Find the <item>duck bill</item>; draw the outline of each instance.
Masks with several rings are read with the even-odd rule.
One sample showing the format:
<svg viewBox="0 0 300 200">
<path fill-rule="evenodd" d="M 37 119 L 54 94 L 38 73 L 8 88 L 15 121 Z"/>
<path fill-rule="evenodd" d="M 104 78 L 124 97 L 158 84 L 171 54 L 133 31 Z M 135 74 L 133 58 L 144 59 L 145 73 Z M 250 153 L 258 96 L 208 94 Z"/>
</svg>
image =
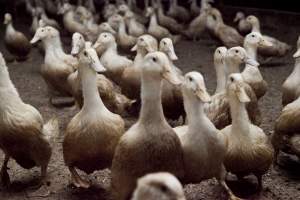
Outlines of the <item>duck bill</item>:
<svg viewBox="0 0 300 200">
<path fill-rule="evenodd" d="M 299 58 L 300 56 L 300 50 L 299 48 L 293 56 L 295 58 Z"/>
<path fill-rule="evenodd" d="M 202 102 L 206 103 L 210 103 L 211 101 L 211 97 L 206 90 L 207 89 L 199 89 L 195 92 L 196 94 L 196 95 Z"/>
<path fill-rule="evenodd" d="M 93 46 L 94 49 L 96 49 L 100 47 L 102 45 L 98 42 L 95 42 L 95 44 Z"/>
<path fill-rule="evenodd" d="M 176 73 L 171 71 L 168 71 L 163 73 L 163 78 L 169 82 L 174 85 L 179 85 L 183 82 L 182 81 Z"/>
<path fill-rule="evenodd" d="M 171 60 L 178 60 L 178 59 L 177 55 L 176 55 L 173 47 L 169 47 L 167 53 Z"/>
<path fill-rule="evenodd" d="M 134 47 L 133 46 L 131 50 L 132 52 L 137 51 L 138 45 L 137 47 L 137 43 Z"/>
<path fill-rule="evenodd" d="M 78 45 L 74 45 L 73 47 L 72 45 L 71 55 L 74 56 L 78 55 L 80 50 L 79 46 Z"/>
<path fill-rule="evenodd" d="M 272 47 L 273 45 L 270 41 L 263 39 L 262 39 L 259 44 L 260 46 L 267 47 Z"/>
<path fill-rule="evenodd" d="M 36 33 L 32 39 L 31 39 L 30 43 L 33 44 L 38 42 L 41 38 L 40 38 Z"/>
<path fill-rule="evenodd" d="M 235 23 L 236 23 L 241 19 L 237 16 L 236 16 L 233 21 Z"/>
<path fill-rule="evenodd" d="M 245 90 L 243 86 L 237 86 L 237 88 L 236 92 L 235 92 L 238 98 L 241 103 L 246 103 L 250 102 L 250 99 Z"/>
</svg>

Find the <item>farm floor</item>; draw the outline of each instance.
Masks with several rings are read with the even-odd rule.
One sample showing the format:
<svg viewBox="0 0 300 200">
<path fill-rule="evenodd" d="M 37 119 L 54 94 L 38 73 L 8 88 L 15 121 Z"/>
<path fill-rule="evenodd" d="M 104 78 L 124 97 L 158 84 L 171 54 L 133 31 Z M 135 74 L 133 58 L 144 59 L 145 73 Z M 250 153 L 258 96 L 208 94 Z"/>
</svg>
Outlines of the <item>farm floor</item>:
<svg viewBox="0 0 300 200">
<path fill-rule="evenodd" d="M 93 173 L 88 177 L 93 183 L 93 187 L 87 190 L 76 189 L 69 185 L 69 174 L 64 164 L 62 156 L 62 149 L 63 131 L 70 120 L 78 110 L 72 110 L 68 108 L 59 109 L 54 107 L 49 104 L 46 85 L 39 73 L 40 66 L 43 61 L 43 57 L 35 47 L 30 54 L 30 59 L 25 62 L 16 64 L 10 62 L 8 66 L 11 78 L 24 101 L 36 107 L 42 114 L 45 120 L 47 120 L 56 115 L 59 119 L 61 132 L 53 147 L 53 152 L 49 167 L 49 171 L 50 183 L 49 187 L 52 192 L 50 196 L 42 199 L 53 200 L 63 199 L 68 200 L 86 199 L 91 200 L 109 199 L 110 171 L 106 170 Z M 263 116 L 263 122 L 261 126 L 268 134 L 273 130 L 274 123 L 281 110 L 281 94 L 280 90 L 283 82 L 290 73 L 294 65 L 292 54 L 294 52 L 297 38 L 300 31 L 300 24 L 296 24 L 300 17 L 292 14 L 283 14 L 275 13 L 271 11 L 263 13 L 255 10 L 248 10 L 248 13 L 254 13 L 259 15 L 264 25 L 262 28 L 267 33 L 275 36 L 293 45 L 294 49 L 286 57 L 272 60 L 269 65 L 261 64 L 261 71 L 265 79 L 269 85 L 269 89 L 266 95 L 260 100 L 260 106 Z M 238 196 L 248 199 L 289 199 L 293 200 L 300 199 L 300 164 L 282 155 L 281 158 L 286 165 L 282 168 L 274 168 L 273 166 L 263 178 L 263 184 L 264 188 L 260 194 L 255 194 L 256 180 L 250 177 L 242 182 L 229 181 L 229 185 Z M 208 36 L 204 36 L 200 41 L 196 42 L 186 41 L 182 41 L 176 45 L 176 51 L 180 60 L 175 64 L 185 72 L 193 70 L 201 71 L 204 75 L 208 87 L 211 93 L 215 87 L 215 73 L 212 60 L 213 51 L 219 44 Z M 9 173 L 11 177 L 12 185 L 9 189 L 0 189 L 0 199 L 13 200 L 19 200 L 28 199 L 28 192 L 30 192 L 30 186 L 34 185 L 39 175 L 39 169 L 25 170 L 19 167 L 14 161 L 10 161 L 9 166 Z M 185 186 L 185 192 L 188 200 L 195 200 L 204 199 L 209 200 L 222 199 L 226 199 L 227 195 L 215 180 L 210 180 L 194 185 L 189 185 Z M 24 23 L 20 20 L 16 22 L 16 27 L 20 30 L 28 30 L 29 23 Z M 137 119 L 126 119 L 126 124 L 128 128 Z M 231 8 L 229 14 L 226 15 L 226 19 L 232 19 L 234 9 Z M 0 42 L 0 51 L 7 55 L 2 42 Z M 0 38 L 3 38 L 4 27 L 0 25 Z M 63 38 L 66 45 L 69 45 L 70 38 Z M 2 152 L 0 152 L 0 159 L 4 158 Z M 40 197 L 29 199 L 41 199 Z"/>
</svg>

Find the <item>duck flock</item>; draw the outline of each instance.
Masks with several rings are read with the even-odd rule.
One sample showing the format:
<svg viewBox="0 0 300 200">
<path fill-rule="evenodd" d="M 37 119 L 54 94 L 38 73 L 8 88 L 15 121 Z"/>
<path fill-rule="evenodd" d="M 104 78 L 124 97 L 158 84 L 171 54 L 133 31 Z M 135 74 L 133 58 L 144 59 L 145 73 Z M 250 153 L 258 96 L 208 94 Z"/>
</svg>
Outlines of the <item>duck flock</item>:
<svg viewBox="0 0 300 200">
<path fill-rule="evenodd" d="M 273 37 L 263 34 L 258 17 L 238 12 L 234 20 L 237 24 L 236 28 L 226 25 L 223 20 L 221 12 L 212 6 L 212 0 L 202 0 L 200 6 L 196 0 L 190 1 L 190 8 L 180 6 L 176 0 L 146 0 L 143 7 L 138 6 L 135 0 L 120 0 L 113 3 L 108 0 L 104 0 L 100 9 L 96 7 L 93 0 L 80 1 L 73 5 L 67 1 L 24 0 L 27 12 L 32 15 L 31 40 L 21 32 L 14 29 L 13 22 L 14 17 L 9 13 L 4 14 L 6 29 L 4 41 L 7 49 L 17 62 L 27 61 L 31 48 L 38 48 L 44 57 L 40 72 L 49 89 L 50 103 L 55 107 L 73 105 L 81 109 L 71 120 L 64 131 L 64 139 L 62 144 L 64 164 L 69 171 L 71 183 L 78 188 L 90 188 L 90 182 L 80 174 L 78 170 L 90 174 L 98 170 L 111 169 L 111 197 L 117 200 L 185 200 L 182 184 L 197 183 L 207 179 L 215 178 L 228 194 L 228 198 L 232 200 L 240 199 L 231 191 L 226 182 L 228 172 L 240 179 L 252 173 L 257 179 L 257 193 L 263 188 L 262 176 L 268 171 L 272 163 L 277 164 L 277 156 L 280 151 L 300 156 L 300 138 L 299 131 L 300 99 L 299 78 L 300 38 L 297 43 L 298 50 L 293 56 L 296 60 L 294 70 L 282 86 L 282 102 L 284 107 L 276 122 L 273 134 L 269 136 L 259 127 L 262 119 L 258 102 L 266 93 L 268 85 L 260 72 L 258 58 L 266 62 L 275 57 L 283 57 L 291 50 L 291 46 Z M 5 155 L 0 174 L 0 184 L 9 188 L 10 182 L 8 163 L 12 158 L 24 169 L 40 167 L 41 173 L 38 191 L 50 193 L 47 183 L 52 179 L 46 174 L 52 151 L 51 144 L 59 133 L 59 120 L 54 118 L 45 123 L 37 108 L 23 102 L 10 78 L 5 59 L 0 52 L 0 147 Z M 208 94 L 203 76 L 200 72 L 194 71 L 184 74 L 173 62 L 178 59 L 173 45 L 181 40 L 196 40 L 202 37 L 205 31 L 221 43 L 213 55 L 217 81 L 217 86 L 214 94 Z M 60 33 L 68 34 L 72 39 L 72 48 L 70 53 L 65 53 L 60 37 Z M 137 122 L 126 131 L 124 120 L 125 116 L 138 116 Z M 184 122 L 180 126 L 171 127 L 167 120 L 178 120 Z"/>
</svg>

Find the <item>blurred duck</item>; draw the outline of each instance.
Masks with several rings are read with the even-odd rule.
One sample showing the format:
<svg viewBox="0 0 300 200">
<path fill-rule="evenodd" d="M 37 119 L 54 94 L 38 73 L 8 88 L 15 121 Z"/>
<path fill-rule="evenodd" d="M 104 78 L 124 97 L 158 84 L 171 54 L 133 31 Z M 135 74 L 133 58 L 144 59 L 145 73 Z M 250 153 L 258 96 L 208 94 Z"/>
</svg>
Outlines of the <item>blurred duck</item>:
<svg viewBox="0 0 300 200">
<path fill-rule="evenodd" d="M 260 54 L 264 56 L 275 57 L 280 57 L 285 55 L 291 50 L 291 46 L 285 43 L 280 41 L 277 39 L 263 34 L 264 39 L 272 43 L 272 46 L 266 46 L 258 48 L 259 55 Z M 257 32 L 261 33 L 260 24 L 259 20 L 256 16 L 252 15 L 249 15 L 246 20 L 251 24 L 252 28 L 252 32 Z"/>
<path fill-rule="evenodd" d="M 227 47 L 229 48 L 237 46 L 241 46 L 243 43 L 244 38 L 237 32 L 237 30 L 232 27 L 225 24 L 224 23 L 222 16 L 219 10 L 218 10 L 214 8 L 210 9 L 210 15 L 213 16 L 214 20 L 213 32 L 216 37 Z"/>
<path fill-rule="evenodd" d="M 246 64 L 244 69 L 242 73 L 241 73 L 244 80 L 247 84 L 249 84 L 255 93 L 257 97 L 257 99 L 259 99 L 266 93 L 267 89 L 267 83 L 263 78 L 258 67 L 259 66 L 255 66 Z M 262 35 L 258 32 L 250 32 L 245 38 L 244 43 L 244 47 L 248 55 L 251 59 L 257 60 L 257 48 L 260 47 L 266 46 L 270 46 L 273 44 L 268 41 L 264 39 Z"/>
<path fill-rule="evenodd" d="M 236 73 L 229 76 L 227 86 L 227 95 L 229 99 L 230 109 L 232 121 L 232 124 L 221 130 L 225 137 L 227 137 L 228 147 L 224 163 L 227 170 L 236 175 L 240 179 L 250 174 L 253 174 L 257 177 L 259 190 L 262 189 L 262 176 L 268 171 L 273 160 L 274 152 L 268 137 L 261 128 L 251 123 L 246 109 L 246 103 L 251 101 L 246 92 L 245 83 L 242 78 L 241 74 Z"/>
<path fill-rule="evenodd" d="M 181 142 L 184 154 L 184 160 L 185 174 L 184 183 L 198 183 L 204 180 L 215 177 L 228 193 L 230 197 L 230 199 L 235 200 L 237 199 L 226 184 L 225 179 L 227 173 L 223 163 L 226 154 L 227 146 L 227 141 L 223 134 L 219 130 L 215 128 L 214 124 L 209 120 L 204 111 L 204 104 L 209 102 L 211 100 L 210 96 L 206 90 L 206 88 L 203 77 L 199 72 L 188 72 L 185 76 L 182 86 L 182 91 L 184 98 L 184 105 L 188 120 L 188 126 L 178 127 L 174 129 L 178 136 Z"/>
<path fill-rule="evenodd" d="M 200 13 L 200 7 L 197 2 L 197 0 L 189 0 L 190 6 L 190 10 L 192 17 L 195 17 L 199 15 Z"/>
<path fill-rule="evenodd" d="M 41 173 L 40 186 L 43 187 L 33 193 L 36 195 L 48 195 L 50 194 L 47 188 L 47 170 L 51 155 L 52 148 L 51 147 L 50 142 L 54 137 L 58 136 L 59 130 L 58 122 L 56 119 L 52 119 L 45 124 L 41 115 L 37 109 L 30 105 L 23 102 L 17 90 L 11 80 L 9 74 L 5 61 L 1 53 L 0 54 L 0 110 L 1 114 L 0 121 L 0 147 L 3 151 L 5 156 L 3 164 L 0 173 L 0 181 L 3 186 L 10 186 L 10 178 L 7 170 L 9 169 L 8 164 L 9 160 L 13 159 L 22 167 L 26 169 L 30 169 L 36 166 L 41 168 Z"/>
<path fill-rule="evenodd" d="M 100 60 L 101 62 L 105 67 L 107 69 L 106 76 L 112 80 L 116 83 L 119 84 L 121 80 L 121 77 L 125 68 L 130 67 L 133 63 L 133 61 L 124 56 L 119 55 L 117 51 L 117 46 L 115 38 L 111 33 L 101 33 L 98 38 L 93 47 L 96 48 L 101 48 L 105 49 L 101 56 Z"/>
<path fill-rule="evenodd" d="M 31 49 L 31 46 L 28 39 L 27 38 L 24 34 L 18 31 L 13 27 L 12 18 L 11 14 L 7 13 L 4 16 L 4 24 L 6 25 L 6 29 L 4 38 L 4 42 L 6 47 L 9 52 L 10 53 L 14 56 L 17 61 L 23 61 L 27 59 Z"/>
<path fill-rule="evenodd" d="M 235 17 L 233 21 L 235 22 L 233 23 L 237 23 L 238 30 L 241 34 L 246 35 L 250 33 L 252 29 L 252 28 L 251 24 L 247 21 L 244 13 L 240 11 L 238 12 L 237 12 Z"/>
<path fill-rule="evenodd" d="M 167 122 L 164 116 L 161 101 L 161 90 L 162 80 L 165 79 L 173 84 L 179 84 L 180 81 L 169 65 L 169 61 L 166 55 L 161 52 L 154 52 L 146 55 L 142 63 L 141 70 L 141 83 L 142 81 L 141 91 L 142 107 L 138 121 L 122 136 L 116 150 L 111 169 L 112 175 L 112 193 L 115 199 L 121 200 L 125 200 L 130 198 L 136 186 L 137 179 L 149 173 L 163 171 L 169 172 L 180 178 L 184 178 L 183 159 L 183 154 L 180 142 L 176 134 Z"/>
<path fill-rule="evenodd" d="M 136 19 L 133 12 L 129 10 L 127 10 L 124 17 L 128 28 L 128 33 L 133 36 L 136 37 L 138 37 L 146 33 L 146 29 L 143 24 L 139 23 Z"/>
<path fill-rule="evenodd" d="M 178 23 L 175 19 L 164 14 L 163 6 L 162 5 L 161 0 L 157 0 L 157 5 L 156 3 L 157 11 L 157 16 L 159 24 L 160 24 L 168 29 L 173 33 L 177 34 L 182 33 L 183 29 L 184 31 L 184 27 L 183 25 Z"/>
<path fill-rule="evenodd" d="M 113 82 L 108 79 L 102 74 L 97 74 L 97 87 L 102 100 L 104 104 L 109 110 L 113 112 L 121 115 L 126 114 L 126 110 L 127 112 L 134 101 L 130 100 L 125 96 L 120 93 L 119 88 L 116 87 Z M 73 95 L 79 108 L 82 108 L 83 104 L 83 97 L 80 77 L 77 70 L 68 77 L 68 81 L 71 86 Z M 89 42 L 85 42 L 84 37 L 78 33 L 74 33 L 72 37 L 72 50 L 71 55 L 75 56 L 85 49 L 90 47 Z"/>
<path fill-rule="evenodd" d="M 140 24 L 144 24 L 144 25 L 148 23 L 148 21 L 147 17 L 144 16 L 144 13 L 140 13 L 134 12 L 131 10 L 129 9 L 131 8 L 124 3 L 121 3 L 118 8 L 119 13 L 123 15 L 124 17 L 128 11 L 129 12 L 130 12 L 134 15 L 131 17 L 135 18 L 136 22 Z M 145 4 L 148 5 L 149 3 L 150 2 L 146 0 Z M 145 7 L 146 8 L 149 6 Z"/>
<path fill-rule="evenodd" d="M 300 90 L 299 86 L 300 82 L 300 43 L 300 38 L 299 36 L 297 43 L 297 51 L 293 56 L 295 60 L 295 65 L 293 71 L 289 76 L 284 82 L 282 86 L 282 104 L 284 105 L 288 105 L 286 104 L 290 103 L 296 99 L 300 96 Z"/>
<path fill-rule="evenodd" d="M 225 90 L 227 83 L 227 75 L 232 73 L 239 72 L 239 66 L 242 64 L 247 64 L 257 66 L 258 64 L 257 62 L 249 57 L 244 49 L 240 47 L 230 48 L 232 49 L 227 50 L 223 47 L 217 49 L 214 55 L 215 65 L 217 77 L 217 91 L 221 91 L 216 93 L 212 97 L 212 102 L 205 104 L 204 110 L 208 117 L 218 129 L 223 128 L 231 123 L 230 109 L 229 105 L 229 101 Z M 251 100 L 247 105 L 247 110 L 251 121 L 255 124 L 259 125 L 261 122 L 261 114 L 258 105 L 257 98 L 254 92 L 250 86 L 247 83 L 245 86 L 247 93 Z"/>
<path fill-rule="evenodd" d="M 137 184 L 137 186 L 133 194 L 133 196 L 131 200 L 159 200 L 157 199 L 164 200 L 186 200 L 184 193 L 183 188 L 179 180 L 173 175 L 169 173 L 163 172 L 160 172 L 156 173 L 148 174 L 138 179 Z"/>
<path fill-rule="evenodd" d="M 42 41 L 44 46 L 45 52 L 44 62 L 41 67 L 41 74 L 48 86 L 50 94 L 50 102 L 54 105 L 53 97 L 57 95 L 71 96 L 71 89 L 67 81 L 68 76 L 72 73 L 77 69 L 78 65 L 77 59 L 70 55 L 64 53 L 61 42 L 60 38 L 59 33 L 55 28 L 48 26 L 44 27 L 40 27 L 35 34 L 31 41 L 32 45 L 40 40 Z"/>
<path fill-rule="evenodd" d="M 90 183 L 79 175 L 76 168 L 81 170 L 88 174 L 92 173 L 92 172 L 110 167 L 114 154 L 115 148 L 124 132 L 124 121 L 120 116 L 109 111 L 104 104 L 98 92 L 97 83 L 97 72 L 104 72 L 105 70 L 100 61 L 95 50 L 91 48 L 87 48 L 78 54 L 79 64 L 78 72 L 81 80 L 84 103 L 82 109 L 72 119 L 68 125 L 65 132 L 63 144 L 63 154 L 65 163 L 71 174 L 72 182 L 76 187 L 89 188 Z"/>
<path fill-rule="evenodd" d="M 48 17 L 44 9 L 40 7 L 37 7 L 36 10 L 37 14 L 41 17 L 39 18 L 42 19 L 44 21 L 46 25 L 51 26 L 57 29 L 60 29 L 60 27 L 58 23 L 53 19 L 48 18 Z"/>
<path fill-rule="evenodd" d="M 183 23 L 188 23 L 191 17 L 190 13 L 186 8 L 179 5 L 178 4 L 178 0 L 170 0 L 170 6 L 167 12 L 167 16 L 168 15 L 174 18 L 180 22 Z"/>
</svg>

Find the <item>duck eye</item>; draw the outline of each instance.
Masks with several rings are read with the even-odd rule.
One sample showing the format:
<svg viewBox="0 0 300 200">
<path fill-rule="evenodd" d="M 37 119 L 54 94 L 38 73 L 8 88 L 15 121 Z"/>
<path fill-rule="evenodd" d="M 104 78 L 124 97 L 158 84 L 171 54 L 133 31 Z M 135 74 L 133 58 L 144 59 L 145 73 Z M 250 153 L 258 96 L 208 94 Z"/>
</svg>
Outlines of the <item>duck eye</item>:
<svg viewBox="0 0 300 200">
<path fill-rule="evenodd" d="M 84 51 L 84 56 L 88 57 L 87 56 L 87 52 L 85 51 Z"/>
<path fill-rule="evenodd" d="M 254 35 L 250 35 L 254 38 L 256 36 Z"/>
<path fill-rule="evenodd" d="M 105 39 L 107 36 L 108 35 L 104 35 Z"/>
<path fill-rule="evenodd" d="M 139 38 L 141 39 L 139 40 L 143 42 L 145 40 L 143 38 Z"/>
<path fill-rule="evenodd" d="M 163 44 L 166 45 L 166 42 L 164 40 Z"/>
<path fill-rule="evenodd" d="M 44 32 L 44 29 L 42 29 L 41 32 Z"/>
<path fill-rule="evenodd" d="M 232 77 L 230 77 L 230 81 L 233 82 L 234 82 L 234 78 Z"/>
<path fill-rule="evenodd" d="M 188 77 L 188 79 L 190 82 L 193 81 L 192 77 Z"/>
<path fill-rule="evenodd" d="M 240 52 L 237 50 L 235 50 L 236 55 L 238 53 Z"/>
<path fill-rule="evenodd" d="M 216 51 L 220 54 L 221 54 L 221 51 L 220 50 Z"/>
<path fill-rule="evenodd" d="M 168 190 L 168 189 L 165 185 L 161 185 L 160 188 L 161 191 L 163 192 L 167 192 Z"/>
<path fill-rule="evenodd" d="M 157 59 L 154 57 L 151 59 L 155 62 L 157 62 Z"/>
</svg>

